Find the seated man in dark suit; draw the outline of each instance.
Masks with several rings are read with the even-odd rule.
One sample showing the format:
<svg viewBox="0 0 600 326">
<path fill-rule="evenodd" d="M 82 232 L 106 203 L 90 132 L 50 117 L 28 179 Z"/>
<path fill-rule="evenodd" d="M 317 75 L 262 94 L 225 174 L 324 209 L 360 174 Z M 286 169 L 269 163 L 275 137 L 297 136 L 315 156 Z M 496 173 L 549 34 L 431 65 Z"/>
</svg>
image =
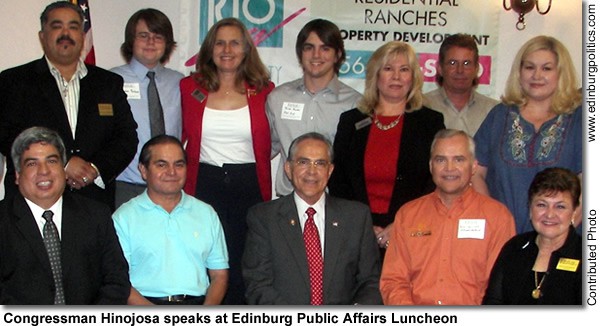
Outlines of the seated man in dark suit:
<svg viewBox="0 0 600 326">
<path fill-rule="evenodd" d="M 136 123 L 132 115 L 123 86 L 123 80 L 120 76 L 92 65 L 86 65 L 80 58 L 84 42 L 84 17 L 81 8 L 66 1 L 58 1 L 48 5 L 40 16 L 41 28 L 38 37 L 44 51 L 44 57 L 18 67 L 5 70 L 0 75 L 0 152 L 8 158 L 12 142 L 23 130 L 35 126 L 42 126 L 57 131 L 66 146 L 67 158 L 65 171 L 70 190 L 105 203 L 114 209 L 115 184 L 114 179 L 125 169 L 136 153 L 137 145 Z M 7 170 L 5 182 L 5 199 L 17 193 L 13 163 L 7 160 Z"/>
<path fill-rule="evenodd" d="M 109 208 L 105 205 L 69 192 L 64 192 L 66 180 L 64 165 L 66 158 L 65 147 L 58 133 L 42 127 L 34 127 L 25 130 L 16 138 L 11 151 L 19 192 L 14 196 L 0 202 L 0 304 L 125 304 L 130 291 L 127 262 L 124 257 L 114 229 Z"/>
<path fill-rule="evenodd" d="M 291 143 L 284 169 L 294 188 L 294 193 L 272 201 L 259 204 L 250 209 L 247 217 L 249 229 L 242 265 L 244 279 L 247 286 L 246 296 L 249 304 L 298 304 L 309 305 L 360 304 L 381 304 L 382 300 L 378 289 L 380 272 L 379 254 L 372 228 L 370 212 L 368 207 L 360 203 L 332 197 L 324 192 L 333 169 L 332 145 L 322 134 L 308 133 L 297 138 Z"/>
</svg>

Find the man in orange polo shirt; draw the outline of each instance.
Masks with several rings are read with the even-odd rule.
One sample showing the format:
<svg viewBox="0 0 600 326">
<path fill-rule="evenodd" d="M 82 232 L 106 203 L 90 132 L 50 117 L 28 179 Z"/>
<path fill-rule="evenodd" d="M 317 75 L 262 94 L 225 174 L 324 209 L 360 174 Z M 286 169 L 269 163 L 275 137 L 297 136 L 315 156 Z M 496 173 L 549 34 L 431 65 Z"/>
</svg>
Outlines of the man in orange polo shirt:
<svg viewBox="0 0 600 326">
<path fill-rule="evenodd" d="M 463 131 L 448 129 L 437 132 L 431 147 L 430 170 L 436 187 L 436 191 L 403 205 L 396 215 L 392 233 L 381 276 L 380 287 L 384 302 L 388 305 L 477 305 L 481 303 L 492 267 L 503 244 L 515 234 L 514 220 L 508 209 L 498 201 L 478 193 L 471 188 L 470 180 L 477 167 L 475 156 L 475 145 L 472 139 Z"/>
</svg>

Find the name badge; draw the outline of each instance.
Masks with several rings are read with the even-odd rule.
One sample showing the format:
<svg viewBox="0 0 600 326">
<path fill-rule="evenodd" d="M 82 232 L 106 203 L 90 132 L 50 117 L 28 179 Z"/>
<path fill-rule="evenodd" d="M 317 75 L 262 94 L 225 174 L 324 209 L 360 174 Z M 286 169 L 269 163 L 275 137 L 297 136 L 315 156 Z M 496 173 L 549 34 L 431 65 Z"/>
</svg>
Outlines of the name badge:
<svg viewBox="0 0 600 326">
<path fill-rule="evenodd" d="M 281 119 L 286 120 L 301 120 L 303 112 L 304 107 L 304 103 L 300 103 L 284 102 L 282 106 L 282 108 Z"/>
<path fill-rule="evenodd" d="M 124 83 L 123 88 L 123 90 L 127 95 L 128 100 L 137 99 L 141 99 L 140 88 L 140 87 L 139 83 Z"/>
<path fill-rule="evenodd" d="M 196 89 L 190 94 L 197 100 L 197 101 L 201 103 L 205 100 L 206 96 L 200 90 Z"/>
<path fill-rule="evenodd" d="M 366 118 L 360 121 L 355 123 L 355 129 L 358 130 L 370 125 L 371 125 L 372 121 L 373 120 L 369 117 Z"/>
<path fill-rule="evenodd" d="M 460 219 L 458 226 L 458 233 L 457 238 L 465 238 L 480 239 L 484 239 L 485 233 L 485 227 L 486 223 L 485 219 Z"/>
<path fill-rule="evenodd" d="M 113 107 L 112 104 L 108 103 L 99 103 L 98 106 L 99 115 L 102 116 L 112 116 L 114 115 L 113 111 Z"/>
<path fill-rule="evenodd" d="M 560 258 L 556 268 L 558 270 L 562 270 L 572 272 L 576 272 L 580 261 L 576 259 L 562 258 Z"/>
</svg>

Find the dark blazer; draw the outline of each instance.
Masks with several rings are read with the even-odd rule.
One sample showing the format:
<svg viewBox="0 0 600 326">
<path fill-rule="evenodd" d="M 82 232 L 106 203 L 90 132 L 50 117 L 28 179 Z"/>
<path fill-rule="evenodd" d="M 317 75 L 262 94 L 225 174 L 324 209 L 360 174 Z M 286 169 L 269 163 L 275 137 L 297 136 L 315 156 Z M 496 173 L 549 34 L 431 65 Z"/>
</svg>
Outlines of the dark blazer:
<svg viewBox="0 0 600 326">
<path fill-rule="evenodd" d="M 66 304 L 126 304 L 130 289 L 128 267 L 116 235 L 109 208 L 105 205 L 67 191 L 63 196 L 63 208 L 61 238 L 63 281 Z M 50 264 L 40 231 L 29 207 L 19 192 L 12 198 L 0 202 L 0 304 L 36 304 L 49 305 L 53 304 L 55 288 Z"/>
<path fill-rule="evenodd" d="M 244 279 L 247 287 L 246 296 L 249 304 L 310 305 L 310 286 L 308 265 L 301 226 L 292 194 L 273 201 L 258 204 L 249 210 L 248 217 L 249 228 L 242 265 Z M 324 305 L 345 304 L 382 304 L 379 288 L 380 266 L 378 249 L 374 236 L 368 207 L 360 203 L 327 196 L 325 206 L 325 245 L 323 279 Z"/>
<path fill-rule="evenodd" d="M 128 165 L 136 154 L 138 140 L 136 131 L 137 125 L 131 113 L 126 95 L 123 90 L 123 79 L 118 75 L 94 66 L 86 66 L 89 72 L 80 82 L 80 98 L 76 134 L 73 138 L 61 94 L 44 58 L 4 71 L 0 74 L 0 152 L 9 158 L 12 143 L 19 133 L 32 126 L 43 126 L 57 131 L 65 143 L 68 159 L 75 155 L 95 164 L 99 170 L 106 187 L 105 191 L 91 183 L 79 191 L 82 195 L 102 201 L 110 206 L 114 206 L 114 180 Z M 17 192 L 14 182 L 14 167 L 11 160 L 7 160 L 7 176 L 5 181 L 6 199 Z"/>
<path fill-rule="evenodd" d="M 430 146 L 437 131 L 444 129 L 443 115 L 424 107 L 419 110 L 405 113 L 399 156 L 397 160 L 397 171 L 395 183 L 388 213 L 391 221 L 379 226 L 385 226 L 391 222 L 400 206 L 409 201 L 429 193 L 435 189 L 429 169 Z M 340 117 L 334 142 L 334 161 L 335 167 L 328 184 L 330 195 L 336 196 L 369 204 L 365 178 L 364 157 L 372 122 L 371 118 L 357 109 L 344 112 Z"/>
</svg>

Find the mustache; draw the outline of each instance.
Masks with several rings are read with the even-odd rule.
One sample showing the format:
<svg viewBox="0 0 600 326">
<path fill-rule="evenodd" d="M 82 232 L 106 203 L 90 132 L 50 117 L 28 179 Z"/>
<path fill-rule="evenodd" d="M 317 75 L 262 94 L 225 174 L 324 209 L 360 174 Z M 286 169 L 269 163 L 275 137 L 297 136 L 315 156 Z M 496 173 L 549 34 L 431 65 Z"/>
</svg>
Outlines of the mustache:
<svg viewBox="0 0 600 326">
<path fill-rule="evenodd" d="M 67 35 L 63 35 L 59 37 L 56 42 L 59 43 L 63 41 L 68 41 L 70 44 L 75 45 L 75 41 Z"/>
</svg>

